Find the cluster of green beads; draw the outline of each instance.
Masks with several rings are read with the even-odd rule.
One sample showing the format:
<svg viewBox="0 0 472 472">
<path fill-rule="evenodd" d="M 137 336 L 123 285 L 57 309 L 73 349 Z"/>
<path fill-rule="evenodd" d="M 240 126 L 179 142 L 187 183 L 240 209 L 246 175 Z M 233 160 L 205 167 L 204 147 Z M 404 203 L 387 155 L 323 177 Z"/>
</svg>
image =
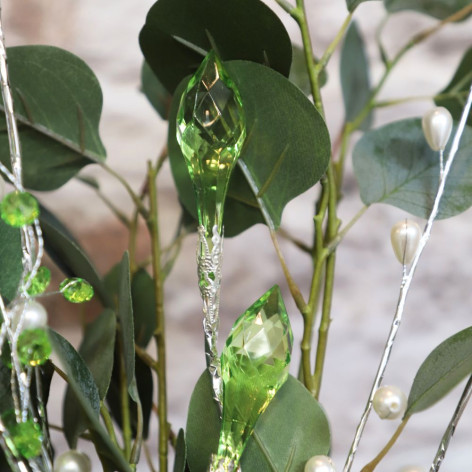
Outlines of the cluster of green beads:
<svg viewBox="0 0 472 472">
<path fill-rule="evenodd" d="M 38 456 L 41 452 L 42 446 L 42 435 L 40 426 L 32 419 L 30 418 L 23 422 L 17 422 L 15 414 L 11 409 L 1 417 L 8 430 L 8 436 L 5 437 L 8 447 L 15 457 L 23 457 L 26 459 L 31 459 Z"/>
<path fill-rule="evenodd" d="M 49 358 L 52 352 L 52 348 L 46 331 L 41 328 L 36 328 L 34 329 L 27 329 L 22 332 L 18 338 L 17 349 L 18 358 L 22 364 L 33 366 L 33 367 L 44 364 Z"/>
<path fill-rule="evenodd" d="M 73 303 L 81 303 L 86 302 L 92 299 L 94 292 L 93 288 L 90 283 L 85 280 L 81 278 L 66 278 L 60 285 L 60 290 L 63 296 L 69 301 Z"/>
<path fill-rule="evenodd" d="M 47 267 L 41 266 L 38 270 L 35 276 L 31 279 L 30 284 L 27 290 L 28 295 L 33 296 L 39 295 L 45 292 L 50 283 L 51 279 L 51 272 Z M 30 277 L 29 274 L 25 281 L 28 281 Z"/>
<path fill-rule="evenodd" d="M 0 215 L 5 223 L 13 227 L 24 227 L 22 226 L 33 224 L 35 220 L 39 217 L 39 206 L 37 200 L 29 193 L 15 190 L 4 197 L 0 204 Z"/>
</svg>

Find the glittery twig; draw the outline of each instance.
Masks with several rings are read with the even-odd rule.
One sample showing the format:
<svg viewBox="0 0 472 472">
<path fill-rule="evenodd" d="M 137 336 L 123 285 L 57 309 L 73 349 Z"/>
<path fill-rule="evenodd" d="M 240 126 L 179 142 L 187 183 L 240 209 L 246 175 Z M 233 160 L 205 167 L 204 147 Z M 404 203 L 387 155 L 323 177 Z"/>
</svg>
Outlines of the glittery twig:
<svg viewBox="0 0 472 472">
<path fill-rule="evenodd" d="M 429 239 L 434 221 L 436 218 L 444 191 L 447 178 L 453 162 L 459 148 L 459 144 L 467 121 L 472 103 L 472 87 L 471 87 L 466 105 L 465 105 L 459 125 L 455 134 L 453 142 L 439 182 L 439 186 L 430 215 L 427 222 L 420 240 L 416 254 L 411 264 L 409 271 L 404 271 L 404 275 L 401 282 L 400 291 L 395 314 L 381 360 L 369 396 L 366 406 L 359 423 L 344 468 L 344 472 L 349 472 L 351 468 L 369 415 L 372 408 L 373 398 L 377 390 L 380 386 L 392 351 L 393 346 L 401 321 L 408 292 L 420 257 Z"/>
<path fill-rule="evenodd" d="M 216 224 L 212 229 L 211 248 L 209 242 L 206 237 L 206 232 L 204 226 L 199 226 L 198 231 L 199 239 L 197 256 L 199 288 L 203 302 L 203 308 L 204 318 L 203 323 L 205 338 L 205 347 L 207 366 L 211 376 L 214 396 L 221 413 L 222 409 L 222 385 L 220 361 L 217 349 L 217 343 L 219 323 L 219 305 L 223 244 L 223 240 L 218 231 Z"/>
<path fill-rule="evenodd" d="M 216 455 L 212 455 L 211 458 L 209 472 L 241 472 L 241 469 L 239 465 L 236 469 L 233 461 L 232 461 L 228 464 L 226 459 L 220 459 L 217 463 L 217 460 Z"/>
</svg>

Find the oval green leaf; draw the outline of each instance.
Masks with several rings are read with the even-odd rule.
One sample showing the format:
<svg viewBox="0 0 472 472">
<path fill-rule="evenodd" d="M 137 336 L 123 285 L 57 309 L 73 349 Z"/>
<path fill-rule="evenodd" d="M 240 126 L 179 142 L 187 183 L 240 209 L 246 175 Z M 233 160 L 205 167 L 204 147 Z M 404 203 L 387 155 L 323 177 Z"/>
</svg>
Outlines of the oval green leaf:
<svg viewBox="0 0 472 472">
<path fill-rule="evenodd" d="M 8 49 L 8 62 L 15 107 L 23 153 L 23 180 L 25 187 L 37 190 L 52 190 L 58 188 L 74 176 L 87 164 L 105 159 L 106 155 L 98 130 L 102 106 L 102 94 L 97 78 L 88 66 L 81 59 L 66 51 L 52 46 L 21 46 Z M 10 169 L 8 145 L 8 137 L 2 116 L 2 131 L 0 135 L 0 160 Z"/>
<path fill-rule="evenodd" d="M 413 10 L 440 19 L 444 19 L 464 8 L 470 5 L 470 0 L 384 0 L 385 7 L 389 12 L 393 13 L 404 10 Z"/>
<path fill-rule="evenodd" d="M 292 63 L 290 71 L 289 80 L 300 88 L 300 89 L 306 96 L 311 97 L 311 85 L 306 63 L 304 49 L 298 45 L 293 45 L 292 54 Z M 319 76 L 319 86 L 322 87 L 327 84 L 328 76 L 326 69 L 322 69 Z M 317 63 L 319 59 L 314 58 L 315 63 Z"/>
<path fill-rule="evenodd" d="M 330 449 L 330 434 L 328 422 L 320 405 L 309 393 L 301 383 L 290 375 L 286 382 L 276 395 L 256 424 L 254 432 L 249 441 L 241 459 L 241 470 L 256 470 L 265 472 L 282 471 L 302 471 L 307 460 L 314 455 L 327 454 Z M 220 421 L 217 408 L 212 397 L 211 379 L 205 371 L 197 383 L 190 403 L 186 434 L 188 464 L 191 472 L 206 472 L 211 454 L 216 452 L 219 437 Z"/>
<path fill-rule="evenodd" d="M 452 336 L 436 347 L 426 359 L 420 367 L 415 377 L 408 399 L 408 405 L 405 416 L 417 413 L 430 407 L 440 400 L 464 378 L 472 373 L 472 326 Z"/>
<path fill-rule="evenodd" d="M 193 73 L 210 49 L 215 49 L 223 60 L 243 59 L 264 64 L 288 76 L 291 63 L 291 41 L 281 21 L 273 11 L 259 0 L 239 0 L 235 2 L 224 2 L 217 0 L 158 0 L 150 10 L 140 34 L 140 46 L 146 60 L 164 87 L 172 94 L 183 78 Z"/>
<path fill-rule="evenodd" d="M 244 61 L 231 61 L 225 64 L 240 91 L 246 116 L 247 136 L 240 158 L 246 166 L 275 227 L 279 226 L 283 209 L 288 202 L 316 184 L 326 170 L 331 152 L 329 135 L 325 122 L 312 104 L 299 89 L 283 76 L 268 68 L 255 63 Z M 261 214 L 254 193 L 240 170 L 236 168 L 230 182 L 225 209 L 225 236 L 235 236 L 254 224 L 264 221 Z M 181 202 L 192 215 L 196 217 L 195 195 L 185 162 L 176 139 L 176 115 L 180 96 L 186 84 L 182 82 L 177 91 L 170 111 L 168 144 L 171 167 Z"/>
<path fill-rule="evenodd" d="M 174 465 L 173 472 L 185 472 L 187 463 L 186 460 L 187 456 L 185 439 L 184 430 L 180 428 L 177 438 L 175 449 L 175 460 Z"/>
<path fill-rule="evenodd" d="M 456 72 L 447 87 L 440 92 L 435 98 L 435 103 L 439 106 L 444 106 L 450 111 L 454 119 L 459 121 L 463 111 L 472 82 L 472 48 L 469 48 L 467 52 L 464 55 L 458 67 Z M 472 126 L 472 114 L 470 114 L 467 121 L 468 126 Z"/>
<path fill-rule="evenodd" d="M 352 122 L 359 114 L 370 99 L 371 92 L 369 66 L 365 49 L 364 42 L 356 22 L 353 21 L 350 26 L 346 34 L 343 44 L 341 52 L 340 72 L 346 122 Z M 370 128 L 372 121 L 372 113 L 370 113 L 359 126 L 360 129 L 365 131 Z"/>
<path fill-rule="evenodd" d="M 167 120 L 172 97 L 158 79 L 146 61 L 144 60 L 141 71 L 141 90 L 144 94 L 152 106 L 158 113 L 162 119 Z"/>
<path fill-rule="evenodd" d="M 420 119 L 408 119 L 393 123 L 366 133 L 356 145 L 353 152 L 354 171 L 360 187 L 361 200 L 367 205 L 374 203 L 386 203 L 404 210 L 416 216 L 427 219 L 431 211 L 438 186 L 439 176 L 439 155 L 430 149 L 424 137 Z M 466 127 L 461 142 L 448 178 L 439 209 L 438 219 L 444 219 L 457 215 L 472 206 L 472 128 Z M 448 155 L 449 146 L 444 155 Z"/>
<path fill-rule="evenodd" d="M 0 218 L 0 266 L 3 270 L 0 270 L 0 295 L 7 300 L 11 300 L 15 297 L 21 278 L 23 269 L 22 262 L 22 254 L 20 230 L 12 227 L 6 224 Z"/>
</svg>

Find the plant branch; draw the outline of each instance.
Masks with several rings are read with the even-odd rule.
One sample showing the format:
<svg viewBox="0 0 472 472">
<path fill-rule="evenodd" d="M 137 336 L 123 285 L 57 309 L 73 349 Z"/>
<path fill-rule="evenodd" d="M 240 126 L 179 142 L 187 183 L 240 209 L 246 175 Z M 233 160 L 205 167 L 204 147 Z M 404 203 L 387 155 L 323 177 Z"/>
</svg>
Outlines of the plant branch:
<svg viewBox="0 0 472 472">
<path fill-rule="evenodd" d="M 326 249 L 330 252 L 334 251 L 350 230 L 358 221 L 364 214 L 368 210 L 369 206 L 365 204 L 354 216 L 337 234 L 329 243 Z"/>
<path fill-rule="evenodd" d="M 105 406 L 101 400 L 100 405 L 100 413 L 103 419 L 106 428 L 112 442 L 119 448 L 113 424 L 112 419 L 108 410 Z"/>
</svg>

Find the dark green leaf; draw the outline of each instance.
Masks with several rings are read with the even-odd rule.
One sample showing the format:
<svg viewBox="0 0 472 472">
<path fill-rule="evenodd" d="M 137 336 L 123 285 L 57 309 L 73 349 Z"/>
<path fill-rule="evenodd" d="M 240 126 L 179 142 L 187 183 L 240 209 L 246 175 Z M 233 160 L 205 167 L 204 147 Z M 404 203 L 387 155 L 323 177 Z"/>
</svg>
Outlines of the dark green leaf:
<svg viewBox="0 0 472 472">
<path fill-rule="evenodd" d="M 151 417 L 153 402 L 153 381 L 152 372 L 149 366 L 144 363 L 137 355 L 135 359 L 136 380 L 137 388 L 142 407 L 143 415 L 143 437 L 146 439 L 149 433 L 149 424 Z M 132 411 L 131 424 L 134 432 L 136 431 L 137 425 L 137 415 Z"/>
<path fill-rule="evenodd" d="M 141 71 L 141 90 L 155 110 L 156 110 L 162 119 L 167 120 L 170 106 L 172 97 L 158 79 L 148 64 L 144 60 Z"/>
<path fill-rule="evenodd" d="M 292 53 L 292 64 L 289 77 L 290 81 L 299 87 L 306 96 L 311 96 L 311 88 L 310 81 L 306 65 L 305 54 L 303 48 L 294 45 Z M 319 76 L 319 84 L 321 88 L 326 84 L 328 77 L 326 69 L 323 69 Z M 316 57 L 314 62 L 317 62 Z"/>
<path fill-rule="evenodd" d="M 326 170 L 331 151 L 328 131 L 323 120 L 314 107 L 299 89 L 278 73 L 270 69 L 254 63 L 243 61 L 232 61 L 226 65 L 240 91 L 246 116 L 247 128 L 247 138 L 242 151 L 240 159 L 247 167 L 257 187 L 261 192 L 264 203 L 275 226 L 279 225 L 283 209 L 289 201 L 314 185 Z M 240 169 L 236 168 L 231 179 L 225 209 L 225 236 L 232 236 L 263 220 L 253 193 Z M 172 170 L 181 201 L 192 214 L 196 217 L 195 196 L 186 166 L 175 136 L 176 129 L 175 120 L 179 101 L 175 99 L 171 109 L 169 124 L 169 153 Z M 176 97 L 182 93 L 185 83 L 179 86 Z"/>
<path fill-rule="evenodd" d="M 77 180 L 94 189 L 94 190 L 98 190 L 101 188 L 97 179 L 93 177 L 88 175 L 83 175 L 81 174 L 77 176 L 76 177 Z"/>
<path fill-rule="evenodd" d="M 340 71 L 343 96 L 345 111 L 345 122 L 352 122 L 357 117 L 369 100 L 371 92 L 370 89 L 370 81 L 369 66 L 363 40 L 356 22 L 353 21 L 348 30 L 342 47 Z M 369 114 L 359 127 L 359 129 L 366 130 L 370 128 L 372 121 L 372 114 Z"/>
<path fill-rule="evenodd" d="M 253 435 L 249 440 L 241 460 L 241 470 L 257 470 L 262 472 L 285 471 L 303 472 L 305 462 L 314 455 L 327 454 L 330 449 L 330 437 L 329 426 L 325 415 L 319 404 L 295 378 L 290 376 L 257 422 Z M 192 472 L 206 472 L 211 454 L 216 452 L 220 427 L 220 422 L 217 408 L 212 398 L 211 379 L 206 371 L 199 379 L 191 398 L 187 423 L 186 435 L 188 464 Z"/>
<path fill-rule="evenodd" d="M 439 106 L 444 106 L 450 111 L 454 119 L 459 121 L 463 111 L 472 82 L 472 48 L 470 48 L 463 57 L 454 76 L 451 81 L 444 90 L 441 91 L 435 99 L 435 103 Z M 469 114 L 467 122 L 468 126 L 472 126 L 472 114 Z"/>
<path fill-rule="evenodd" d="M 58 219 L 43 207 L 41 207 L 40 222 L 44 238 L 46 251 L 66 276 L 71 277 L 71 276 L 84 278 L 93 286 L 96 293 L 105 307 L 113 307 L 113 302 L 96 270 L 86 254 L 69 232 Z"/>
<path fill-rule="evenodd" d="M 145 58 L 161 83 L 172 94 L 181 80 L 190 74 L 194 73 L 207 51 L 215 48 L 223 60 L 243 59 L 265 64 L 288 77 L 291 61 L 291 41 L 280 19 L 260 0 L 239 0 L 235 2 L 224 2 L 217 0 L 159 0 L 150 10 L 140 34 L 140 45 Z"/>
<path fill-rule="evenodd" d="M 388 11 L 393 13 L 404 10 L 414 10 L 439 19 L 445 19 L 463 8 L 470 5 L 470 0 L 384 0 L 384 4 Z"/>
<path fill-rule="evenodd" d="M 175 449 L 175 459 L 173 472 L 185 472 L 186 468 L 186 455 L 187 457 L 186 450 L 185 437 L 183 429 L 180 429 L 177 437 L 177 441 Z"/>
<path fill-rule="evenodd" d="M 446 340 L 434 349 L 420 367 L 415 377 L 408 399 L 408 405 L 405 416 L 413 414 L 429 408 L 440 400 L 464 378 L 472 373 L 472 327 L 457 333 Z"/>
<path fill-rule="evenodd" d="M 97 451 L 115 466 L 117 470 L 124 472 L 131 472 L 131 469 L 118 447 L 113 444 L 108 434 L 102 425 L 99 420 L 99 406 L 100 402 L 99 398 L 98 389 L 89 370 L 81 357 L 70 344 L 67 340 L 54 331 L 50 330 L 49 335 L 53 348 L 69 378 L 69 384 L 76 395 L 79 404 L 83 409 L 89 422 L 91 428 L 94 433 L 94 443 Z"/>
<path fill-rule="evenodd" d="M 128 390 L 131 397 L 134 401 L 137 401 L 137 397 L 135 377 L 135 355 L 134 338 L 133 309 L 131 295 L 129 257 L 128 252 L 125 252 L 120 265 L 120 274 L 119 291 L 118 318 L 120 322 L 121 346 L 123 353 Z"/>
<path fill-rule="evenodd" d="M 438 154 L 430 149 L 425 140 L 420 119 L 408 119 L 393 123 L 365 134 L 354 148 L 353 157 L 354 169 L 360 188 L 361 199 L 367 205 L 374 203 L 386 203 L 402 209 L 418 217 L 425 218 L 429 216 L 438 187 L 439 175 L 439 161 Z M 472 128 L 466 127 L 460 146 L 448 178 L 438 214 L 438 219 L 451 217 L 464 211 L 472 205 Z M 445 153 L 447 157 L 449 147 Z"/>
<path fill-rule="evenodd" d="M 131 284 L 131 290 L 133 306 L 134 320 L 135 342 L 143 348 L 146 348 L 154 333 L 156 326 L 155 301 L 155 293 L 153 280 L 146 270 L 140 268 L 133 276 Z"/>
<path fill-rule="evenodd" d="M 11 393 L 11 371 L 0 359 L 0 385 L 2 385 L 2 388 L 0 388 L 0 415 L 14 408 L 13 401 Z"/>
<path fill-rule="evenodd" d="M 373 1 L 371 0 L 346 0 L 346 3 L 349 11 L 352 12 L 362 3 L 366 2 L 367 1 Z"/>
<path fill-rule="evenodd" d="M 0 219 L 0 293 L 6 300 L 11 300 L 15 297 L 22 274 L 23 269 L 22 262 L 22 255 L 20 230 L 9 226 Z"/>
<path fill-rule="evenodd" d="M 23 179 L 25 187 L 40 190 L 52 190 L 58 188 L 79 172 L 82 167 L 95 161 L 104 160 L 106 154 L 98 133 L 99 122 L 102 106 L 102 94 L 98 81 L 90 69 L 82 60 L 70 53 L 56 47 L 35 45 L 10 48 L 8 52 L 8 61 L 16 113 L 18 119 L 23 158 Z M 9 168 L 8 136 L 3 125 L 0 135 L 0 159 Z"/>
</svg>

